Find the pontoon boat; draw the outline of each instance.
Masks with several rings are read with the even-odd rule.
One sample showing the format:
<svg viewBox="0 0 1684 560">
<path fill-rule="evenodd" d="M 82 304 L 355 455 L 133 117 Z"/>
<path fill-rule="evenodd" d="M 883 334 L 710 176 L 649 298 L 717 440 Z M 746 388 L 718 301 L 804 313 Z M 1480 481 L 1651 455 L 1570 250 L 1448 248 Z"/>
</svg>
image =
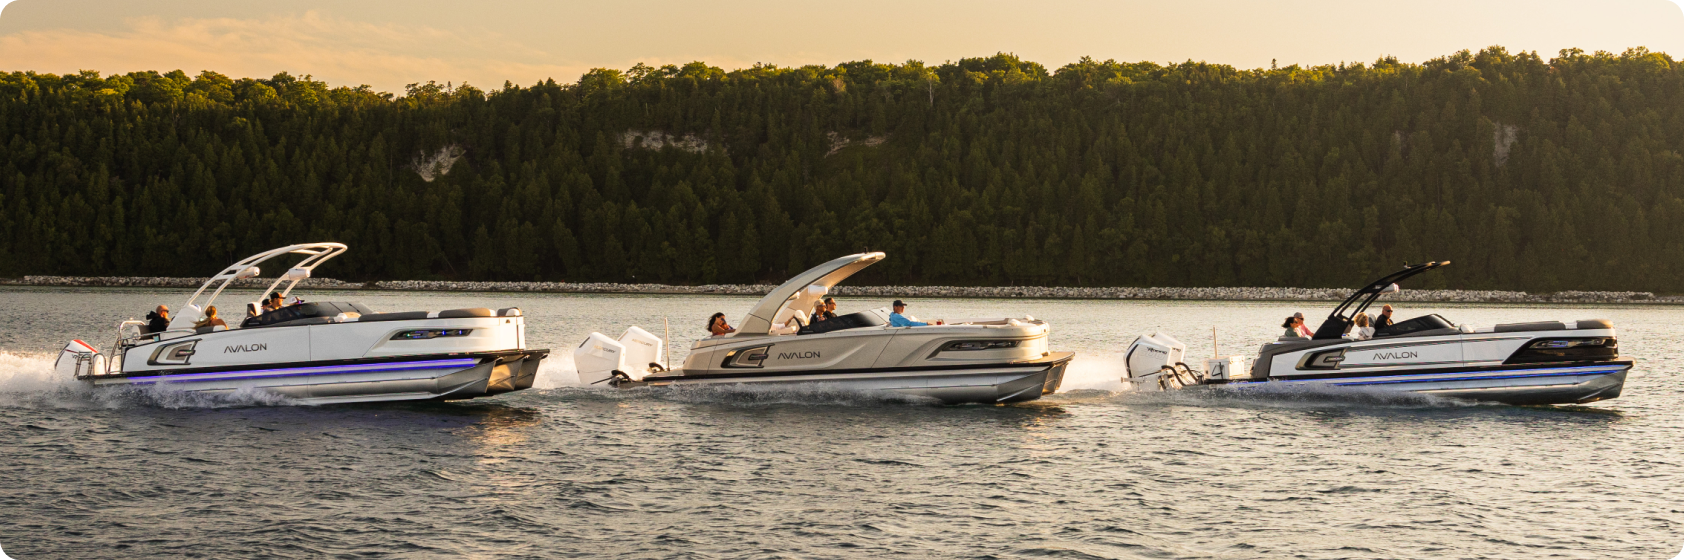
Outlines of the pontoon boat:
<svg viewBox="0 0 1684 560">
<path fill-rule="evenodd" d="M 1435 313 L 1377 328 L 1371 339 L 1356 340 L 1347 333 L 1355 317 L 1382 295 L 1399 291 L 1397 282 L 1451 263 L 1444 261 L 1409 266 L 1359 289 L 1334 310 L 1311 338 L 1285 337 L 1264 345 L 1248 371 L 1239 355 L 1209 360 L 1205 371 L 1196 371 L 1182 362 L 1185 345 L 1162 333 L 1139 337 L 1127 352 L 1128 378 L 1136 387 L 1173 389 L 1196 385 L 1286 383 L 1320 387 L 1413 392 L 1460 399 L 1525 405 L 1584 403 L 1618 397 L 1632 362 L 1619 360 L 1615 328 L 1609 320 L 1547 321 L 1478 327 L 1455 324 Z"/>
<path fill-rule="evenodd" d="M 706 338 L 695 343 L 681 368 L 667 370 L 662 359 L 666 340 L 633 326 L 618 340 L 593 332 L 574 353 L 581 383 L 607 383 L 620 388 L 644 387 L 823 384 L 845 390 L 882 391 L 926 396 L 950 403 L 1001 403 L 1033 400 L 1057 390 L 1073 352 L 1048 352 L 1048 324 L 1030 317 L 946 321 L 944 325 L 892 327 L 887 308 L 858 312 L 819 322 L 803 323 L 801 312 L 810 309 L 843 280 L 886 257 L 881 251 L 845 256 L 808 270 L 766 294 L 747 315 L 734 333 Z"/>
<path fill-rule="evenodd" d="M 80 339 L 65 346 L 56 363 L 57 371 L 98 386 L 160 386 L 188 392 L 215 393 L 256 390 L 271 392 L 312 404 L 434 399 L 445 400 L 465 399 L 529 388 L 548 350 L 528 350 L 524 338 L 524 319 L 518 308 L 494 310 L 484 308 L 378 313 L 353 302 L 299 302 L 266 312 L 256 303 L 244 305 L 245 312 L 219 313 L 229 326 L 195 328 L 209 306 L 236 280 L 259 277 L 262 262 L 291 253 L 305 257 L 271 284 L 264 294 L 278 291 L 285 298 L 316 266 L 348 250 L 340 243 L 310 243 L 279 248 L 243 259 L 213 276 L 180 308 L 164 332 L 144 332 L 145 324 L 136 320 L 121 321 L 108 361 L 105 354 Z"/>
</svg>

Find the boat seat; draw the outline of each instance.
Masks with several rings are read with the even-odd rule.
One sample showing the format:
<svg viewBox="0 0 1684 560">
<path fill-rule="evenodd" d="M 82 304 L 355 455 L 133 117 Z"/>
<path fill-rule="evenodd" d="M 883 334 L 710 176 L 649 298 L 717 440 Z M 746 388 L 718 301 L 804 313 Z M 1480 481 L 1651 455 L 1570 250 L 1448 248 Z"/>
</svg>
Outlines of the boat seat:
<svg viewBox="0 0 1684 560">
<path fill-rule="evenodd" d="M 799 330 L 799 335 L 817 334 L 849 329 L 880 326 L 888 324 L 875 314 L 864 312 L 859 312 L 840 316 L 833 319 L 811 323 Z"/>
<path fill-rule="evenodd" d="M 487 308 L 468 308 L 464 309 L 445 310 L 438 313 L 438 318 L 469 318 L 494 317 L 493 312 Z"/>
<path fill-rule="evenodd" d="M 496 315 L 502 317 L 518 317 L 523 315 L 519 308 L 512 307 L 498 310 Z"/>
<path fill-rule="evenodd" d="M 364 314 L 359 317 L 358 322 L 374 322 L 424 319 L 429 318 L 429 313 L 425 311 L 413 311 L 411 312 L 402 312 L 382 313 Z"/>
</svg>

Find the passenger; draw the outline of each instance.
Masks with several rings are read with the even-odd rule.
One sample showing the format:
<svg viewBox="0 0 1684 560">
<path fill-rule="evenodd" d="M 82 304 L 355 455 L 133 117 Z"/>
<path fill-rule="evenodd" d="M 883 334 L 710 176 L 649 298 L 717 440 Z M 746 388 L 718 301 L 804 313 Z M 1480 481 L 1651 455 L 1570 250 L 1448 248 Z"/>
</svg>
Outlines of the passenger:
<svg viewBox="0 0 1684 560">
<path fill-rule="evenodd" d="M 1309 330 L 1305 324 L 1305 318 L 1301 312 L 1297 312 L 1292 316 L 1296 321 L 1296 330 L 1299 334 L 1297 335 L 1306 338 L 1313 338 L 1313 333 Z"/>
<path fill-rule="evenodd" d="M 720 312 L 712 315 L 708 322 L 707 330 L 713 336 L 720 336 L 736 332 L 736 330 L 727 324 L 724 313 Z"/>
<path fill-rule="evenodd" d="M 809 319 L 809 323 L 819 323 L 831 317 L 826 317 L 826 304 L 822 301 L 817 301 L 814 305 L 814 309 Z"/>
<path fill-rule="evenodd" d="M 225 329 L 229 326 L 218 316 L 218 312 L 215 306 L 211 306 L 206 309 L 204 319 L 195 323 L 194 328 L 216 327 L 219 326 Z"/>
<path fill-rule="evenodd" d="M 906 327 L 929 326 L 931 323 L 915 321 L 905 315 L 906 304 L 900 300 L 895 300 L 892 305 L 893 311 L 890 316 L 890 326 L 895 327 Z M 941 325 L 942 321 L 937 321 L 935 325 Z"/>
<path fill-rule="evenodd" d="M 1393 311 L 1393 307 L 1389 305 L 1384 305 L 1381 314 L 1373 322 L 1373 327 L 1377 329 L 1391 326 L 1394 324 L 1392 319 Z"/>
<path fill-rule="evenodd" d="M 1370 326 L 1370 318 L 1364 313 L 1358 313 L 1354 320 L 1354 327 L 1351 333 L 1353 339 L 1358 340 L 1368 340 L 1372 338 L 1375 332 L 1374 328 Z"/>
<path fill-rule="evenodd" d="M 1289 316 L 1285 320 L 1282 326 L 1285 330 L 1282 336 L 1283 338 L 1298 337 L 1300 336 L 1296 327 L 1299 320 L 1295 317 Z"/>
<path fill-rule="evenodd" d="M 160 333 L 167 330 L 171 319 L 168 307 L 164 305 L 160 305 L 146 316 L 146 329 L 142 334 Z"/>
<path fill-rule="evenodd" d="M 261 308 L 264 313 L 274 311 L 284 307 L 283 296 L 278 292 L 272 292 Z"/>
<path fill-rule="evenodd" d="M 834 298 L 828 297 L 823 299 L 824 305 L 824 310 L 823 314 L 825 320 L 835 319 L 837 316 L 835 312 L 837 307 Z"/>
<path fill-rule="evenodd" d="M 794 332 L 806 326 L 810 321 L 807 313 L 798 309 L 792 309 L 791 317 L 785 322 L 784 326 L 793 330 L 789 332 Z"/>
</svg>

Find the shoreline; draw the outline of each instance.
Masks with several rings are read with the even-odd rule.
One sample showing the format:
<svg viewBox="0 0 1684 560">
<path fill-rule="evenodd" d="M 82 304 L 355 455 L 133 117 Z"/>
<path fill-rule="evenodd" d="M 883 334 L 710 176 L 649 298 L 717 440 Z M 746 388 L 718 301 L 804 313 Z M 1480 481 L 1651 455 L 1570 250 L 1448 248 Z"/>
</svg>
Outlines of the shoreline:
<svg viewBox="0 0 1684 560">
<path fill-rule="evenodd" d="M 1288 288 L 1232 287 L 1211 288 L 1055 287 L 1014 286 L 1004 287 L 930 286 L 838 286 L 830 293 L 838 297 L 926 297 L 1016 299 L 1177 300 L 1206 301 L 1342 301 L 1352 292 L 1348 288 Z M 423 291 L 432 292 L 491 292 L 761 296 L 776 287 L 770 284 L 723 284 L 688 286 L 656 284 L 539 282 L 380 281 L 358 283 L 326 278 L 308 278 L 299 285 L 299 289 L 316 290 Z M 1407 290 L 1386 296 L 1384 301 L 1418 303 L 1603 304 L 1684 305 L 1684 296 L 1658 296 L 1648 292 L 1609 292 L 1567 291 L 1547 294 L 1486 290 Z M 0 280 L 0 286 L 196 289 L 204 283 L 206 278 L 25 276 Z M 275 279 L 236 280 L 230 287 L 240 289 L 263 289 Z"/>
</svg>

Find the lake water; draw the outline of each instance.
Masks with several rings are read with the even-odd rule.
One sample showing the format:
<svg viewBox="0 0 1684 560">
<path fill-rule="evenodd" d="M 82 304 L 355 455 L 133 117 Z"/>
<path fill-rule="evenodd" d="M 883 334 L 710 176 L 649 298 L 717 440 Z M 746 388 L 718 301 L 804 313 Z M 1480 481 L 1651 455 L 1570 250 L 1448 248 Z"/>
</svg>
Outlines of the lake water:
<svg viewBox="0 0 1684 560">
<path fill-rule="evenodd" d="M 1436 312 L 1464 324 L 1609 317 L 1620 330 L 1621 353 L 1637 362 L 1621 399 L 1574 407 L 1516 407 L 1354 393 L 1121 393 L 1121 355 L 1136 334 L 1160 329 L 1189 343 L 1189 356 L 1209 356 L 1214 325 L 1223 353 L 1252 353 L 1292 310 L 1323 317 L 1330 304 L 916 299 L 910 311 L 924 318 L 1033 315 L 1051 322 L 1053 349 L 1078 352 L 1063 391 L 1040 401 L 1010 406 L 940 406 L 917 400 L 821 391 L 701 390 L 658 392 L 579 387 L 572 377 L 570 350 L 592 330 L 615 335 L 632 323 L 658 333 L 670 317 L 676 363 L 714 310 L 738 320 L 754 297 L 354 292 L 305 294 L 313 299 L 359 301 L 379 311 L 519 306 L 527 313 L 529 345 L 554 349 L 536 389 L 470 402 L 309 407 L 258 399 L 214 400 L 156 391 L 95 391 L 51 374 L 51 358 L 70 337 L 108 347 L 117 322 L 162 303 L 177 307 L 189 294 L 175 290 L 0 288 L 0 547 L 13 558 L 333 557 L 958 558 L 1672 558 L 1684 544 L 1684 418 L 1678 356 L 1684 349 L 1684 307 L 1408 306 L 1399 316 Z M 841 300 L 844 312 L 885 305 L 886 301 Z"/>
</svg>

